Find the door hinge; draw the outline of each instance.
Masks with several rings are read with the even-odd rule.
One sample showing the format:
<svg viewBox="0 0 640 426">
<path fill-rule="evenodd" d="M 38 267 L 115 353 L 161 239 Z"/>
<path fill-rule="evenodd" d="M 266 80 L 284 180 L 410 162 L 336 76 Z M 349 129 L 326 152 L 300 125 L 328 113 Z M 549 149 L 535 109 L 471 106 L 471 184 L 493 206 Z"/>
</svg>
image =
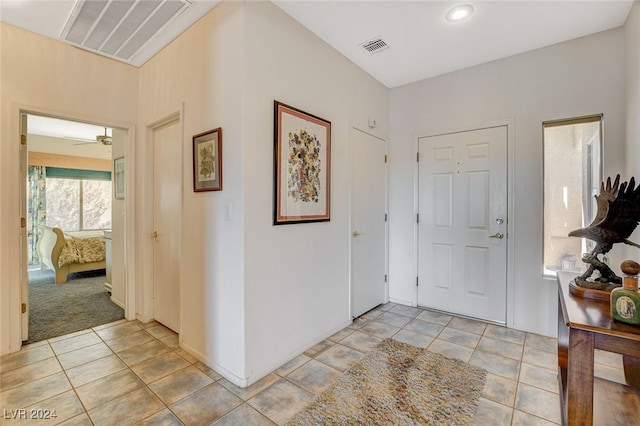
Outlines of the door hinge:
<svg viewBox="0 0 640 426">
<path fill-rule="evenodd" d="M 26 220 L 23 216 L 20 220 L 20 224 L 21 228 L 26 228 Z"/>
<path fill-rule="evenodd" d="M 27 141 L 27 136 L 23 134 L 22 134 L 20 138 L 20 141 L 21 145 L 26 145 Z"/>
<path fill-rule="evenodd" d="M 388 214 L 385 213 L 384 217 L 384 221 L 387 222 L 388 220 Z"/>
<path fill-rule="evenodd" d="M 388 277 L 385 273 L 384 278 L 384 282 L 386 283 L 388 279 Z"/>
<path fill-rule="evenodd" d="M 416 155 L 416 161 L 419 162 L 419 152 L 417 152 Z"/>
<path fill-rule="evenodd" d="M 27 309 L 27 307 L 26 303 L 22 303 L 21 306 L 21 311 L 23 314 L 26 313 Z"/>
<path fill-rule="evenodd" d="M 419 277 L 416 277 L 416 286 L 420 285 L 419 284 Z"/>
<path fill-rule="evenodd" d="M 416 223 L 419 223 L 419 213 L 417 213 L 416 216 Z"/>
<path fill-rule="evenodd" d="M 387 163 L 388 159 L 387 155 L 385 155 L 384 158 L 384 162 Z"/>
</svg>

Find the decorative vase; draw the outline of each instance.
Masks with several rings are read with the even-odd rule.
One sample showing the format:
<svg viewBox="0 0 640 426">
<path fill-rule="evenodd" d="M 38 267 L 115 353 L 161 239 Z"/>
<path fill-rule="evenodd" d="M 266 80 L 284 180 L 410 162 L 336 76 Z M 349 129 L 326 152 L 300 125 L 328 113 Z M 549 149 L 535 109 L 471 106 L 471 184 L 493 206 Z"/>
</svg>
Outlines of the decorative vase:
<svg viewBox="0 0 640 426">
<path fill-rule="evenodd" d="M 631 324 L 640 325 L 640 295 L 638 292 L 638 275 L 640 272 L 640 264 L 634 261 L 626 260 L 621 265 L 621 269 L 624 274 L 623 279 L 623 287 L 612 290 L 610 297 L 611 315 L 615 320 Z"/>
</svg>

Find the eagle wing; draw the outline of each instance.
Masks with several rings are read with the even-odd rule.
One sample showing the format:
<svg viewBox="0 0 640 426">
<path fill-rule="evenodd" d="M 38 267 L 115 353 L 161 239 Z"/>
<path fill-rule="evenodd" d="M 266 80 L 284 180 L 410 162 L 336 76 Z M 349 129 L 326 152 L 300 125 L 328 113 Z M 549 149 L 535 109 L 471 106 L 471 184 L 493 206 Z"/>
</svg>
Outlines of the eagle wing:
<svg viewBox="0 0 640 426">
<path fill-rule="evenodd" d="M 611 177 L 607 178 L 606 188 L 604 180 L 601 184 L 600 194 L 596 195 L 595 197 L 597 205 L 597 210 L 596 215 L 591 224 L 586 228 L 588 229 L 593 227 L 603 221 L 607 217 L 610 202 L 616 198 L 619 186 L 620 175 L 618 174 L 613 185 L 611 183 Z"/>
<path fill-rule="evenodd" d="M 606 234 L 610 243 L 620 242 L 630 236 L 640 222 L 640 186 L 635 189 L 635 181 L 632 177 L 628 185 L 624 182 L 618 189 L 619 178 L 618 174 L 614 185 L 610 187 L 610 178 L 607 182 L 607 188 L 601 193 L 606 194 L 602 199 L 602 202 L 607 204 L 605 214 L 601 215 L 603 209 L 600 204 L 601 200 L 598 198 L 598 214 L 588 229 L 597 229 L 599 234 Z M 605 217 L 600 219 L 600 215 Z"/>
</svg>

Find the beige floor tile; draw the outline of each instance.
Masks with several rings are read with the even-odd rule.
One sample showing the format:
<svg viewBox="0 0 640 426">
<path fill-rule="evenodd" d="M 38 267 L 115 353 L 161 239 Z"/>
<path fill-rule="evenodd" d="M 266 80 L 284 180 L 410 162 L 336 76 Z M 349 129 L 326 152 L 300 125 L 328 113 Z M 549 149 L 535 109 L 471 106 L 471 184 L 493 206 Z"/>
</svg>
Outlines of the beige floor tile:
<svg viewBox="0 0 640 426">
<path fill-rule="evenodd" d="M 194 364 L 194 368 L 195 367 L 206 374 L 214 380 L 218 380 L 222 378 L 223 377 L 214 370 L 201 362 L 197 362 Z"/>
<path fill-rule="evenodd" d="M 513 413 L 513 409 L 498 403 L 488 400 L 484 398 L 480 398 L 477 410 L 473 418 L 473 425 L 478 426 L 509 426 L 511 423 Z"/>
<path fill-rule="evenodd" d="M 110 401 L 144 386 L 144 383 L 129 369 L 117 372 L 76 388 L 77 393 L 84 406 L 88 409 L 96 408 Z"/>
<path fill-rule="evenodd" d="M 519 379 L 520 382 L 546 390 L 555 393 L 559 393 L 558 373 L 552 370 L 522 362 Z"/>
<path fill-rule="evenodd" d="M 11 409 L 23 408 L 44 400 L 72 389 L 71 385 L 63 371 L 41 379 L 4 391 L 0 392 L 0 407 Z"/>
<path fill-rule="evenodd" d="M 281 379 L 248 401 L 248 404 L 277 424 L 282 425 L 305 406 L 309 402 L 313 399 L 313 394 L 284 379 Z"/>
<path fill-rule="evenodd" d="M 113 339 L 105 340 L 105 343 L 115 352 L 121 352 L 132 347 L 153 341 L 155 341 L 155 339 L 144 331 L 142 330 L 135 332 L 131 333 L 124 336 L 117 337 Z"/>
<path fill-rule="evenodd" d="M 512 426 L 551 426 L 557 424 L 546 420 L 532 415 L 518 410 L 514 410 Z"/>
<path fill-rule="evenodd" d="M 127 349 L 117 354 L 127 365 L 132 366 L 157 356 L 161 355 L 170 351 L 167 347 L 156 340 Z"/>
<path fill-rule="evenodd" d="M 594 361 L 596 364 L 600 364 L 611 367 L 616 368 L 623 368 L 623 356 L 620 354 L 596 349 L 594 352 Z"/>
<path fill-rule="evenodd" d="M 8 370 L 25 366 L 29 364 L 43 360 L 55 356 L 50 346 L 44 340 L 44 344 L 34 347 L 24 347 L 18 352 L 3 356 L 0 359 L 0 371 L 4 372 Z"/>
<path fill-rule="evenodd" d="M 58 356 L 58 359 L 63 368 L 68 369 L 108 356 L 113 355 L 113 352 L 105 343 L 101 342 L 100 343 L 89 346 L 66 353 Z"/>
<path fill-rule="evenodd" d="M 523 353 L 522 361 L 531 364 L 536 365 L 556 371 L 558 367 L 558 358 L 556 353 L 547 352 L 542 350 L 531 347 L 525 346 Z"/>
<path fill-rule="evenodd" d="M 594 376 L 600 378 L 621 384 L 626 385 L 626 380 L 624 372 L 624 368 L 622 366 L 617 368 L 611 367 L 607 365 L 601 364 L 594 364 Z"/>
<path fill-rule="evenodd" d="M 101 343 L 101 339 L 95 333 L 91 331 L 91 332 L 83 334 L 77 336 L 62 340 L 51 342 L 50 344 L 54 352 L 58 355 L 74 351 L 78 349 L 90 346 Z"/>
<path fill-rule="evenodd" d="M 427 310 L 423 310 L 416 318 L 420 320 L 426 321 L 444 326 L 448 325 L 453 318 L 453 316 L 451 315 L 441 313 Z"/>
<path fill-rule="evenodd" d="M 377 317 L 375 321 L 389 325 L 395 327 L 402 328 L 412 320 L 412 318 L 391 312 L 384 312 L 378 317 Z"/>
<path fill-rule="evenodd" d="M 484 389 L 483 390 L 483 397 L 490 400 L 509 407 L 514 407 L 515 399 L 517 388 L 517 381 L 512 380 L 489 373 L 488 373 Z"/>
<path fill-rule="evenodd" d="M 166 408 L 144 419 L 136 424 L 136 426 L 182 426 L 183 424 L 174 413 L 173 413 L 167 408 Z"/>
<path fill-rule="evenodd" d="M 405 316 L 412 319 L 419 315 L 422 311 L 422 309 L 414 307 L 402 305 L 396 305 L 387 312 L 389 312 Z"/>
<path fill-rule="evenodd" d="M 87 412 L 96 426 L 126 426 L 134 424 L 165 408 L 161 401 L 146 387 L 142 388 L 124 395 L 106 404 L 91 410 Z"/>
<path fill-rule="evenodd" d="M 286 363 L 276 370 L 275 373 L 283 377 L 284 377 L 310 360 L 313 359 L 303 354 L 301 354 L 290 361 Z"/>
<path fill-rule="evenodd" d="M 148 384 L 177 371 L 187 367 L 191 364 L 183 358 L 173 352 L 169 352 L 130 367 L 142 381 Z"/>
<path fill-rule="evenodd" d="M 344 371 L 359 361 L 364 355 L 363 353 L 339 344 L 336 344 L 315 358 L 318 361 L 331 367 L 341 371 Z"/>
<path fill-rule="evenodd" d="M 345 346 L 347 346 L 360 352 L 366 353 L 372 349 L 379 344 L 382 340 L 381 338 L 365 333 L 357 331 L 347 337 L 343 339 L 340 343 Z"/>
<path fill-rule="evenodd" d="M 171 349 L 175 349 L 179 348 L 179 340 L 178 335 L 172 335 L 159 339 L 160 343 L 161 342 L 166 346 Z"/>
<path fill-rule="evenodd" d="M 509 342 L 507 341 L 495 338 L 489 337 L 485 335 L 481 338 L 477 349 L 485 352 L 497 354 L 509 358 L 520 361 L 522 359 L 523 349 L 523 345 Z"/>
<path fill-rule="evenodd" d="M 531 333 L 526 333 L 525 346 L 530 347 L 541 350 L 547 352 L 553 353 L 557 353 L 557 340 L 553 338 L 539 335 Z"/>
<path fill-rule="evenodd" d="M 519 383 L 516 398 L 515 408 L 519 410 L 558 424 L 561 421 L 560 416 L 560 404 L 558 394 L 534 387 L 523 383 Z"/>
<path fill-rule="evenodd" d="M 413 320 L 402 329 L 405 330 L 433 337 L 437 337 L 442 331 L 445 327 L 445 325 L 440 324 L 419 319 L 420 315 L 419 317 Z"/>
<path fill-rule="evenodd" d="M 212 426 L 236 426 L 240 425 L 245 426 L 276 426 L 273 422 L 245 403 L 212 424 Z"/>
<path fill-rule="evenodd" d="M 233 394 L 218 383 L 214 383 L 170 406 L 170 408 L 182 422 L 189 426 L 196 426 L 200 425 L 205 426 L 217 420 L 235 408 L 241 405 L 244 401 Z"/>
<path fill-rule="evenodd" d="M 93 331 L 101 330 L 112 327 L 116 325 L 117 325 L 129 322 L 125 319 L 121 319 L 116 321 L 100 325 L 92 328 Z"/>
<path fill-rule="evenodd" d="M 232 383 L 226 379 L 223 378 L 219 380 L 219 383 L 227 389 L 245 401 L 251 398 L 271 385 L 281 378 L 277 375 L 273 373 L 266 376 L 249 386 L 241 388 Z"/>
<path fill-rule="evenodd" d="M 288 380 L 310 392 L 311 392 L 317 395 L 327 389 L 335 379 L 341 375 L 341 371 L 324 364 L 316 360 L 312 360 L 307 363 L 287 376 Z"/>
<path fill-rule="evenodd" d="M 63 370 L 56 358 L 52 357 L 17 368 L 0 373 L 0 383 L 3 391 L 9 389 L 52 375 Z"/>
<path fill-rule="evenodd" d="M 60 425 L 58 426 L 93 426 L 93 424 L 90 419 L 87 413 L 85 412 L 68 420 L 58 424 Z"/>
<path fill-rule="evenodd" d="M 519 375 L 520 365 L 519 361 L 478 350 L 476 350 L 468 363 L 484 368 L 489 372 L 511 380 L 517 380 Z"/>
<path fill-rule="evenodd" d="M 360 316 L 362 319 L 370 321 L 375 319 L 381 315 L 384 311 L 374 310 L 372 310 Z"/>
<path fill-rule="evenodd" d="M 417 347 L 426 348 L 433 342 L 434 338 L 430 336 L 409 331 L 404 328 L 397 333 L 393 337 L 393 339 L 398 341 L 412 345 Z"/>
<path fill-rule="evenodd" d="M 475 348 L 480 340 L 480 335 L 463 331 L 451 327 L 447 327 L 438 335 L 438 339 L 444 340 L 453 343 L 463 346 L 471 348 Z"/>
<path fill-rule="evenodd" d="M 467 363 L 471 357 L 473 353 L 473 349 L 463 346 L 459 345 L 439 339 L 436 339 L 429 345 L 428 350 L 435 353 L 438 353 L 444 356 L 461 360 Z"/>
<path fill-rule="evenodd" d="M 197 359 L 192 355 L 183 349 L 181 348 L 177 348 L 174 352 L 182 357 L 192 364 L 198 363 L 198 359 Z"/>
<path fill-rule="evenodd" d="M 147 333 L 159 340 L 163 338 L 173 336 L 177 336 L 177 333 L 161 325 L 157 325 L 152 327 L 146 328 L 144 329 L 146 333 Z"/>
<path fill-rule="evenodd" d="M 111 355 L 70 369 L 66 370 L 67 375 L 73 386 L 78 387 L 98 379 L 102 378 L 119 371 L 124 370 L 127 366 L 115 355 Z"/>
<path fill-rule="evenodd" d="M 148 322 L 145 323 L 140 321 L 141 320 L 137 320 L 135 321 L 138 326 L 144 329 L 161 325 L 161 324 L 154 320 L 152 320 Z"/>
<path fill-rule="evenodd" d="M 24 425 L 32 425 L 43 426 L 56 425 L 84 413 L 84 408 L 73 391 L 68 391 L 30 406 L 26 408 L 25 414 L 27 418 L 23 420 L 10 420 L 4 419 L 3 425 L 10 426 L 23 424 Z"/>
<path fill-rule="evenodd" d="M 375 321 L 371 321 L 360 329 L 361 332 L 368 333 L 380 338 L 389 338 L 391 337 L 401 329 L 401 328 L 392 326 L 379 322 Z"/>
<path fill-rule="evenodd" d="M 336 344 L 332 341 L 328 340 L 323 340 L 323 341 L 317 344 L 303 353 L 303 354 L 312 358 L 316 356 L 333 345 L 334 344 Z"/>
<path fill-rule="evenodd" d="M 352 330 L 358 330 L 369 322 L 369 320 L 361 318 L 357 318 L 355 319 L 354 319 L 350 326 L 348 328 Z"/>
<path fill-rule="evenodd" d="M 166 404 L 172 404 L 201 389 L 213 383 L 213 379 L 194 367 L 190 366 L 163 378 L 149 385 L 149 388 Z"/>
<path fill-rule="evenodd" d="M 504 326 L 489 324 L 486 328 L 484 334 L 486 336 L 491 337 L 520 345 L 524 345 L 526 333 L 518 330 L 510 329 Z"/>
<path fill-rule="evenodd" d="M 387 302 L 387 303 L 379 305 L 376 309 L 383 311 L 387 311 L 391 309 L 396 306 L 397 306 L 397 304 L 393 302 Z"/>
<path fill-rule="evenodd" d="M 349 328 L 344 328 L 344 329 L 334 334 L 327 339 L 334 342 L 339 342 L 351 334 L 355 331 Z"/>
<path fill-rule="evenodd" d="M 458 317 L 454 317 L 448 324 L 447 326 L 453 328 L 460 330 L 465 331 L 476 334 L 482 335 L 486 329 L 487 323 L 475 320 L 464 318 Z"/>
<path fill-rule="evenodd" d="M 95 331 L 103 340 L 110 340 L 140 331 L 142 328 L 137 321 L 128 321 L 123 323 L 115 325 L 111 327 L 106 328 Z"/>
<path fill-rule="evenodd" d="M 92 329 L 86 329 L 84 330 L 80 330 L 76 332 L 71 333 L 55 337 L 48 339 L 49 344 L 63 340 L 65 340 L 83 335 L 92 333 Z"/>
</svg>

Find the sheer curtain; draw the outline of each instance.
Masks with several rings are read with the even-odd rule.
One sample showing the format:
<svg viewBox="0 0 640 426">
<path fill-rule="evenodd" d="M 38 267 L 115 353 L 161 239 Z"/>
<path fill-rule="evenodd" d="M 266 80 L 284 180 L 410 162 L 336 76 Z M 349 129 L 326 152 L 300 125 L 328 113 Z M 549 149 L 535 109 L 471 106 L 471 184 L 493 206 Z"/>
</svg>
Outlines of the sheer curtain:
<svg viewBox="0 0 640 426">
<path fill-rule="evenodd" d="M 28 179 L 27 186 L 28 190 L 27 197 L 27 232 L 28 264 L 38 264 L 40 260 L 37 254 L 36 246 L 41 234 L 40 225 L 44 225 L 46 220 L 46 168 L 43 166 L 29 166 L 28 171 Z"/>
</svg>

